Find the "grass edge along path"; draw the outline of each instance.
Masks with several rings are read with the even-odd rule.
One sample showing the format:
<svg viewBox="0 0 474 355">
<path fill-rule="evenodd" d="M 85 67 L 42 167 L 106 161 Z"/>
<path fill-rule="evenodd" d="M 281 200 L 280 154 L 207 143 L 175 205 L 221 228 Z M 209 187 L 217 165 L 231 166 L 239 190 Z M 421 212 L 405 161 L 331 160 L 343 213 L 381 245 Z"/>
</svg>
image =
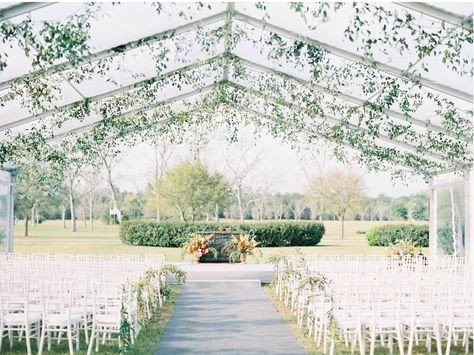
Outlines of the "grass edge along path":
<svg viewBox="0 0 474 355">
<path fill-rule="evenodd" d="M 183 288 L 183 285 L 169 284 L 170 293 L 163 305 L 153 317 L 149 320 L 140 332 L 135 344 L 131 345 L 127 355 L 151 355 L 155 353 L 158 347 L 159 342 L 168 324 Z M 0 353 L 6 355 L 22 355 L 26 354 L 26 344 L 24 340 L 20 342 L 14 340 L 14 345 L 12 350 L 10 350 L 8 338 L 4 339 Z M 51 351 L 47 351 L 46 343 L 42 354 L 49 355 L 62 355 L 69 354 L 67 338 L 63 338 L 62 342 L 58 345 L 55 341 L 52 342 Z M 92 354 L 100 354 L 114 355 L 120 354 L 116 342 L 109 342 L 104 345 L 100 345 L 98 353 L 93 349 Z M 74 351 L 74 355 L 85 355 L 87 352 L 87 345 L 85 342 L 83 333 L 81 331 L 81 342 L 79 351 Z M 36 340 L 32 338 L 32 354 L 37 353 L 37 347 Z"/>
<path fill-rule="evenodd" d="M 131 348 L 127 354 L 136 355 L 149 355 L 154 354 L 170 320 L 174 311 L 175 307 L 182 292 L 184 285 L 171 284 L 173 285 L 169 285 L 170 293 L 163 305 L 150 321 L 146 325 L 139 335 L 137 341 Z"/>
<path fill-rule="evenodd" d="M 305 327 L 300 328 L 297 323 L 296 315 L 292 313 L 290 308 L 288 307 L 275 295 L 274 288 L 269 285 L 262 286 L 265 293 L 284 322 L 289 327 L 291 332 L 300 344 L 309 355 L 319 355 L 323 354 L 322 347 L 318 348 L 312 338 L 307 336 L 307 331 Z M 433 340 L 432 352 L 428 353 L 425 346 L 423 345 L 424 341 L 420 341 L 420 346 L 414 346 L 413 355 L 417 355 L 436 354 L 436 347 Z M 350 348 L 347 348 L 338 340 L 335 345 L 334 355 L 347 355 L 351 354 Z M 386 355 L 390 354 L 389 349 L 378 345 L 375 350 L 375 355 Z M 465 354 L 461 346 L 458 345 L 451 348 L 450 355 L 458 355 Z M 394 354 L 398 354 L 398 350 L 396 340 L 394 340 Z M 370 351 L 366 342 L 366 354 Z M 405 342 L 405 351 L 407 346 L 407 342 Z M 329 352 L 329 343 L 328 345 L 328 354 Z M 443 351 L 446 349 L 443 345 Z M 356 354 L 359 354 L 356 349 Z"/>
</svg>

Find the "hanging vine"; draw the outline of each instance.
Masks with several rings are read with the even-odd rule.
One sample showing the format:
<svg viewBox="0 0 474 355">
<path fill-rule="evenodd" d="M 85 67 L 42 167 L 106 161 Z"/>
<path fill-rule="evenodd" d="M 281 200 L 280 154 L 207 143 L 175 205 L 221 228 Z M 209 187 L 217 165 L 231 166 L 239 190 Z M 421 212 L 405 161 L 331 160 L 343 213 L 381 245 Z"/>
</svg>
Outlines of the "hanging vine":
<svg viewBox="0 0 474 355">
<path fill-rule="evenodd" d="M 225 124 L 228 140 L 234 140 L 238 125 L 251 123 L 259 130 L 269 133 L 294 147 L 311 144 L 322 138 L 335 144 L 334 156 L 342 160 L 347 159 L 348 151 L 356 150 L 356 160 L 371 170 L 390 170 L 395 177 L 416 173 L 428 179 L 436 171 L 447 169 L 461 171 L 472 165 L 473 111 L 460 106 L 453 100 L 423 86 L 417 62 L 421 63 L 423 72 L 430 69 L 423 58 L 436 57 L 460 76 L 472 76 L 472 56 L 466 54 L 465 48 L 473 45 L 473 32 L 465 27 L 456 27 L 437 20 L 423 21 L 419 16 L 394 5 L 358 3 L 295 3 L 288 3 L 288 12 L 300 15 L 309 31 L 325 26 L 345 11 L 351 14 L 340 35 L 355 43 L 364 60 L 357 62 L 337 58 L 331 51 L 313 41 L 287 38 L 266 28 L 264 24 L 273 22 L 271 6 L 264 3 L 250 4 L 261 14 L 262 26 L 237 19 L 197 25 L 184 32 L 168 31 L 114 47 L 97 57 L 90 45 L 92 23 L 102 14 L 102 6 L 91 4 L 80 5 L 78 11 L 61 21 L 33 22 L 29 16 L 15 22 L 0 22 L 0 36 L 5 48 L 0 53 L 0 73 L 9 66 L 8 49 L 20 47 L 33 68 L 32 72 L 0 83 L 0 108 L 16 104 L 31 115 L 19 131 L 14 121 L 0 133 L 0 162 L 24 163 L 32 159 L 46 161 L 61 165 L 71 154 L 88 161 L 94 161 L 91 148 L 104 144 L 115 147 L 128 146 L 157 134 L 167 134 L 176 142 L 181 142 L 194 133 L 203 145 L 210 131 Z M 83 98 L 61 105 L 65 81 L 74 84 L 88 83 L 91 79 L 102 80 L 116 87 L 109 95 Z M 202 3 L 190 4 L 151 4 L 157 19 L 167 16 L 194 22 L 194 12 L 212 11 L 212 6 Z M 394 52 L 414 58 L 409 66 L 399 78 L 379 70 L 376 58 L 390 55 Z M 146 55 L 154 65 L 154 76 L 136 71 L 129 74 L 125 64 L 131 52 L 135 55 Z M 240 44 L 251 45 L 266 65 L 253 64 L 238 56 Z M 194 101 L 189 96 L 176 101 L 162 99 L 165 92 L 195 92 Z M 138 81 L 125 87 L 113 78 L 115 72 L 126 72 Z M 435 107 L 430 118 L 419 117 L 426 104 Z"/>
</svg>

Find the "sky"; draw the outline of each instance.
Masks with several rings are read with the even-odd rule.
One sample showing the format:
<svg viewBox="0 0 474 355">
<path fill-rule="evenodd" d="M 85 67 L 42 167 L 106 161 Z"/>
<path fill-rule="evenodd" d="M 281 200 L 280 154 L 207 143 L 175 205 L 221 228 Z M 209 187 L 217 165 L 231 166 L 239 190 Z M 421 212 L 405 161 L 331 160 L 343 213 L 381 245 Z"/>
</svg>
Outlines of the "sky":
<svg viewBox="0 0 474 355">
<path fill-rule="evenodd" d="M 316 165 L 313 160 L 302 160 L 302 155 L 286 145 L 267 135 L 255 139 L 250 129 L 242 129 L 239 138 L 240 142 L 231 146 L 223 139 L 211 138 L 207 147 L 199 156 L 212 172 L 217 170 L 226 175 L 226 156 L 230 152 L 236 160 L 242 150 L 249 150 L 248 157 L 253 158 L 258 157 L 258 161 L 254 170 L 246 181 L 246 185 L 256 188 L 260 187 L 265 179 L 267 185 L 272 192 L 288 193 L 293 192 L 304 193 L 308 181 L 306 176 L 313 171 L 312 167 Z M 138 192 L 143 191 L 147 183 L 152 180 L 154 165 L 154 152 L 152 146 L 147 143 L 142 143 L 134 147 L 125 150 L 115 170 L 118 188 L 132 192 Z M 419 192 L 427 189 L 428 185 L 420 178 L 410 178 L 407 182 L 393 181 L 389 172 L 368 173 L 362 166 L 355 165 L 352 167 L 365 177 L 365 192 L 367 196 L 374 197 L 382 193 L 389 196 L 395 197 Z M 170 168 L 193 157 L 193 155 L 185 145 L 174 147 L 174 152 L 170 161 Z M 330 152 L 326 151 L 326 159 L 324 159 L 324 150 L 325 142 L 320 142 L 321 152 L 315 156 L 318 162 L 324 166 L 324 170 L 329 170 L 337 166 L 343 166 L 330 156 Z"/>
</svg>

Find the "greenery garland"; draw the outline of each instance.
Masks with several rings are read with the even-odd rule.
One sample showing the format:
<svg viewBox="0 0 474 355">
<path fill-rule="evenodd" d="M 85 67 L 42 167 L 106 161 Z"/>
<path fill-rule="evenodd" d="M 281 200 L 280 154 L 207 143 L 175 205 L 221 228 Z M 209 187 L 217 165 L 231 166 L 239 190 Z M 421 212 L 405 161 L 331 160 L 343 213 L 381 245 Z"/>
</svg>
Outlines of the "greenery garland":
<svg viewBox="0 0 474 355">
<path fill-rule="evenodd" d="M 122 354 L 130 351 L 131 337 L 135 330 L 130 323 L 128 309 L 133 297 L 137 303 L 137 311 L 139 326 L 146 327 L 147 320 L 151 318 L 158 308 L 157 300 L 161 297 L 165 300 L 170 294 L 170 289 L 166 282 L 167 275 L 173 275 L 178 285 L 183 285 L 186 281 L 186 273 L 175 265 L 169 264 L 165 264 L 160 267 L 159 271 L 152 269 L 147 270 L 143 278 L 127 286 L 122 288 L 122 301 L 120 313 L 121 319 L 119 331 L 119 345 L 117 351 Z"/>
<path fill-rule="evenodd" d="M 422 87 L 419 74 L 409 70 L 401 77 L 393 77 L 378 70 L 373 54 L 395 44 L 399 55 L 415 52 L 419 59 L 431 56 L 441 56 L 447 68 L 457 71 L 460 76 L 472 75 L 472 60 L 465 56 L 463 48 L 472 44 L 473 36 L 472 30 L 454 27 L 435 20 L 430 24 L 420 22 L 418 16 L 392 6 L 353 3 L 351 12 L 353 16 L 344 32 L 347 39 L 356 42 L 367 60 L 359 63 L 343 61 L 335 65 L 331 53 L 322 47 L 299 40 L 286 39 L 277 34 L 240 21 L 227 21 L 223 24 L 199 26 L 193 31 L 163 35 L 161 40 L 136 45 L 135 50 L 149 53 L 155 62 L 156 77 L 145 79 L 139 72 L 134 75 L 142 83 L 111 97 L 94 101 L 90 97 L 56 109 L 55 104 L 61 96 L 61 83 L 67 80 L 73 83 L 82 83 L 94 77 L 108 78 L 113 70 L 121 69 L 127 51 L 121 47 L 115 48 L 110 56 L 97 60 L 89 60 L 91 49 L 88 44 L 91 25 L 101 12 L 101 6 L 88 4 L 62 22 L 44 21 L 36 27 L 29 17 L 19 23 L 1 22 L 0 37 L 5 44 L 20 44 L 36 71 L 8 82 L 9 89 L 0 92 L 0 108 L 16 100 L 33 115 L 46 111 L 52 114 L 37 119 L 37 124 L 20 133 L 5 130 L 0 146 L 0 163 L 9 162 L 23 164 L 33 160 L 46 161 L 66 169 L 69 154 L 86 163 L 93 163 L 98 158 L 90 153 L 91 147 L 129 146 L 148 137 L 167 134 L 177 142 L 186 140 L 184 133 L 196 129 L 204 145 L 210 128 L 223 124 L 228 128 L 228 140 L 235 140 L 237 127 L 242 123 L 254 123 L 259 131 L 265 131 L 295 147 L 314 143 L 319 137 L 335 143 L 334 155 L 341 160 L 347 159 L 347 149 L 357 149 L 356 159 L 370 170 L 390 170 L 395 178 L 417 173 L 428 179 L 437 171 L 451 169 L 460 172 L 472 165 L 473 110 L 464 111 L 448 98 Z M 242 41 L 248 41 L 274 66 L 293 65 L 306 80 L 294 79 L 283 73 L 262 73 L 247 67 L 233 52 Z M 339 3 L 290 3 L 288 8 L 302 16 L 309 30 L 318 28 L 350 5 Z M 178 110 L 168 104 L 158 105 L 161 91 L 169 88 L 201 90 L 214 81 L 214 86 L 208 94 L 200 95 L 201 103 L 183 102 L 184 109 Z M 191 11 L 203 11 L 212 8 L 199 3 L 184 6 L 153 4 L 158 16 L 171 16 L 179 7 L 179 17 L 192 21 Z M 425 129 L 413 125 L 417 111 L 425 102 L 436 106 L 435 114 L 441 117 L 441 129 L 433 127 L 428 120 Z M 371 99 L 360 105 L 350 104 L 339 98 L 340 93 L 349 93 L 347 87 L 354 87 Z M 68 122 L 87 124 L 87 129 L 69 133 L 58 142 L 53 139 Z M 201 64 L 190 64 L 189 48 L 199 48 L 203 59 Z M 258 100 L 264 112 L 242 112 L 241 106 Z M 265 21 L 271 22 L 270 12 L 265 3 L 254 3 Z M 169 62 L 182 63 L 184 68 L 167 73 Z M 0 54 L 0 72 L 7 67 L 5 52 Z M 396 143 L 388 148 L 379 143 L 380 139 L 388 139 Z M 378 30 L 376 39 L 368 30 L 374 23 Z M 224 40 L 227 44 L 222 55 L 216 50 Z M 326 116 L 334 117 L 340 121 L 332 125 L 327 122 Z M 403 119 L 392 116 L 391 111 L 399 112 Z M 414 150 L 406 151 L 402 145 L 412 146 Z M 229 79 L 225 79 L 224 70 L 229 70 Z M 60 70 L 67 67 L 75 68 L 66 72 Z M 53 64 L 63 59 L 63 65 Z M 411 41 L 405 41 L 408 32 Z M 235 83 L 243 85 L 236 90 Z"/>
<path fill-rule="evenodd" d="M 311 294 L 322 293 L 331 305 L 326 314 L 331 335 L 334 340 L 338 339 L 337 328 L 338 330 L 337 321 L 334 314 L 334 298 L 333 293 L 330 287 L 331 282 L 325 275 L 312 273 L 309 269 L 306 260 L 300 249 L 296 249 L 297 256 L 291 256 L 275 255 L 270 257 L 268 261 L 273 266 L 276 275 L 270 283 L 271 287 L 276 287 L 278 283 L 285 285 L 289 285 L 290 279 L 299 279 L 299 284 L 297 290 L 297 298 L 302 292 L 307 291 Z M 282 292 L 288 293 L 290 289 L 283 289 Z M 306 315 L 309 317 L 312 315 Z"/>
</svg>

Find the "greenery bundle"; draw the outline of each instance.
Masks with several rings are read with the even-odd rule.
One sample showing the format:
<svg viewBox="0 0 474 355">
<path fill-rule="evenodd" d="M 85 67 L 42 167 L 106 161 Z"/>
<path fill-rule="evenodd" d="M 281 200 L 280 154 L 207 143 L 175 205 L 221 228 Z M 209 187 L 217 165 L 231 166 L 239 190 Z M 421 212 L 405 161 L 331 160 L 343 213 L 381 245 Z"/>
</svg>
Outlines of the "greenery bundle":
<svg viewBox="0 0 474 355">
<path fill-rule="evenodd" d="M 190 234 L 201 231 L 216 231 L 221 227 L 225 227 L 235 231 L 239 231 L 253 235 L 261 247 L 305 246 L 314 246 L 318 244 L 322 238 L 325 232 L 325 228 L 321 223 L 309 222 L 282 222 L 228 223 L 206 222 L 163 222 L 159 223 L 154 221 L 136 220 L 130 220 L 125 222 L 121 225 L 120 234 L 120 238 L 124 244 L 142 246 L 173 247 L 181 247 L 187 240 Z"/>
<path fill-rule="evenodd" d="M 367 230 L 366 235 L 369 246 L 390 246 L 395 244 L 399 241 L 410 241 L 420 247 L 429 247 L 429 226 L 426 224 L 419 225 L 413 224 L 389 224 L 386 225 L 374 227 Z"/>
</svg>

